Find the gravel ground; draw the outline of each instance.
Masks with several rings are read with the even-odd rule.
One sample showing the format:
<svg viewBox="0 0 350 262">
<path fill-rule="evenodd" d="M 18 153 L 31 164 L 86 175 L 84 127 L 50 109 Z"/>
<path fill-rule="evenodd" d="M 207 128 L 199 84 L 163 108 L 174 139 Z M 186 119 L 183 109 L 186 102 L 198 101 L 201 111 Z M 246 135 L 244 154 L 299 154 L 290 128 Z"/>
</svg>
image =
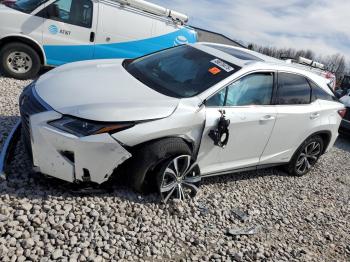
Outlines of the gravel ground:
<svg viewBox="0 0 350 262">
<path fill-rule="evenodd" d="M 24 154 L 22 144 L 17 147 L 9 181 L 0 182 L 0 256 L 2 261 L 47 261 L 51 260 L 72 261 L 107 261 L 111 260 L 182 261 L 190 260 L 241 261 L 350 261 L 350 138 L 339 138 L 335 147 L 329 154 L 325 155 L 315 169 L 307 176 L 301 178 L 289 177 L 282 171 L 274 169 L 206 179 L 197 198 L 187 203 L 174 202 L 166 206 L 158 204 L 156 195 L 140 196 L 117 184 L 112 191 L 76 192 L 73 187 L 59 181 L 30 174 L 28 160 Z M 28 82 L 0 78 L 0 145 L 2 145 L 12 126 L 18 118 L 18 97 L 22 89 Z M 233 236 L 237 229 L 250 229 L 251 235 Z M 248 214 L 240 219 L 235 214 L 237 209 Z"/>
</svg>

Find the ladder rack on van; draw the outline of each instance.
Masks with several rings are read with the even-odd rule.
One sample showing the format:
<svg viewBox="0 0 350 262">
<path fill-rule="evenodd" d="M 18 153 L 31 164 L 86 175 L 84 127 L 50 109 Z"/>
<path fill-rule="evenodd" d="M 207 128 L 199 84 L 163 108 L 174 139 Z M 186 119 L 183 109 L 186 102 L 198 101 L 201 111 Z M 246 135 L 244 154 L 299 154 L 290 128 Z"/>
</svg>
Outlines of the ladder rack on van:
<svg viewBox="0 0 350 262">
<path fill-rule="evenodd" d="M 122 5 L 129 6 L 133 8 L 138 9 L 142 11 L 150 13 L 154 15 L 170 18 L 175 21 L 179 22 L 183 24 L 187 22 L 188 22 L 189 18 L 188 16 L 179 12 L 172 10 L 166 8 L 143 0 L 110 0 L 108 1 L 116 2 Z"/>
</svg>

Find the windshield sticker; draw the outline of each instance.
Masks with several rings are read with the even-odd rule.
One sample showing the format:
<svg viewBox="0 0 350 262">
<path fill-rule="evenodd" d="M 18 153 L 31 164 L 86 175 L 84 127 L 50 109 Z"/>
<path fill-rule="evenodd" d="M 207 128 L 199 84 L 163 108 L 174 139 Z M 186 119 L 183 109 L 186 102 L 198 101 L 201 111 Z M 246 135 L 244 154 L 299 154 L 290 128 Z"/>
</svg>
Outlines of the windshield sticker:
<svg viewBox="0 0 350 262">
<path fill-rule="evenodd" d="M 224 62 L 219 59 L 215 59 L 210 62 L 216 65 L 227 72 L 230 72 L 234 70 L 234 68 L 229 65 L 228 64 Z"/>
<path fill-rule="evenodd" d="M 220 69 L 216 67 L 213 67 L 209 69 L 209 72 L 214 75 L 215 75 L 221 72 L 221 70 Z"/>
</svg>

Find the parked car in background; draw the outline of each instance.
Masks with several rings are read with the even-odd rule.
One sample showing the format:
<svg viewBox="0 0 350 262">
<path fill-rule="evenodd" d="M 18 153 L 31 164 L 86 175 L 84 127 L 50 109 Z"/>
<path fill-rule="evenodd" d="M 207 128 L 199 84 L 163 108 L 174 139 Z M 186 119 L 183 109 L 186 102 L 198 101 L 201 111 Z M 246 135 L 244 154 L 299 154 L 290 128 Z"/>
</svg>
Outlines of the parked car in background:
<svg viewBox="0 0 350 262">
<path fill-rule="evenodd" d="M 34 77 L 42 66 L 58 66 L 66 63 L 85 60 L 108 58 L 134 58 L 163 49 L 187 43 L 193 43 L 197 41 L 197 35 L 195 31 L 184 24 L 189 20 L 186 15 L 140 0 L 105 0 L 101 1 L 83 0 L 18 0 L 14 2 L 6 1 L 0 7 L 0 68 L 6 75 L 20 79 L 26 79 Z"/>
<path fill-rule="evenodd" d="M 350 136 L 350 87 L 346 95 L 342 96 L 340 99 L 341 102 L 345 105 L 347 109 L 347 113 L 344 118 L 341 124 L 340 128 L 340 132 L 342 133 L 349 134 Z"/>
<path fill-rule="evenodd" d="M 350 90 L 350 76 L 345 75 L 341 84 L 337 90 L 336 89 L 336 93 L 335 91 L 337 97 L 340 98 L 348 94 Z"/>
<path fill-rule="evenodd" d="M 290 175 L 301 176 L 309 172 L 321 156 L 332 147 L 338 135 L 339 124 L 345 113 L 344 107 L 334 96 L 324 78 L 281 61 L 248 50 L 217 44 L 199 43 L 194 45 L 185 45 L 162 51 L 137 59 L 88 61 L 69 64 L 55 69 L 43 75 L 24 90 L 19 100 L 24 140 L 36 171 L 74 183 L 89 182 L 100 184 L 107 182 L 111 177 L 125 175 L 133 188 L 140 191 L 155 185 L 165 202 L 172 198 L 185 198 L 196 194 L 202 177 L 217 175 L 274 166 L 285 166 Z"/>
</svg>

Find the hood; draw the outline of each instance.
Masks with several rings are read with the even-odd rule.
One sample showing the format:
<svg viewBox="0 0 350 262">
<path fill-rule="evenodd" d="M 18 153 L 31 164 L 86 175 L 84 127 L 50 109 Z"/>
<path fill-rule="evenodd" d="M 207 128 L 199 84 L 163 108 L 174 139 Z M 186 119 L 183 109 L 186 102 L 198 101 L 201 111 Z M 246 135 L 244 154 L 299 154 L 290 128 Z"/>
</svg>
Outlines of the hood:
<svg viewBox="0 0 350 262">
<path fill-rule="evenodd" d="M 36 83 L 36 91 L 39 96 L 56 111 L 60 113 L 90 120 L 112 122 L 147 120 L 163 118 L 170 116 L 175 110 L 179 102 L 179 99 L 166 96 L 155 91 L 142 83 L 136 79 L 125 70 L 122 65 L 122 60 L 96 60 L 69 64 L 55 69 L 41 76 Z"/>
</svg>

